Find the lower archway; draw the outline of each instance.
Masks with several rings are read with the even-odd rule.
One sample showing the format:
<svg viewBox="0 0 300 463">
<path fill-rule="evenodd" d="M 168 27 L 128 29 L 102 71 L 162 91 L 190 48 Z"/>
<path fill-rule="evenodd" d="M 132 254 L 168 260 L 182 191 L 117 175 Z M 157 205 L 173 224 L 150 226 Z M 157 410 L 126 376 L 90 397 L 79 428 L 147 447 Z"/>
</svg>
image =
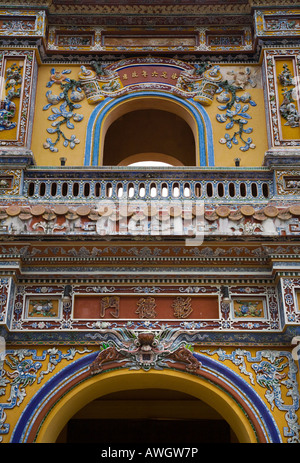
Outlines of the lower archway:
<svg viewBox="0 0 300 463">
<path fill-rule="evenodd" d="M 103 373 L 85 381 L 63 396 L 51 410 L 42 425 L 36 438 L 36 442 L 55 442 L 66 424 L 80 410 L 93 400 L 111 394 L 135 390 L 162 389 L 174 392 L 187 394 L 204 402 L 224 418 L 236 435 L 239 442 L 257 442 L 257 438 L 253 429 L 239 405 L 227 394 L 200 378 L 184 373 L 170 370 L 145 372 L 139 371 L 118 370 Z"/>
<path fill-rule="evenodd" d="M 89 403 L 74 415 L 63 429 L 57 439 L 56 443 L 87 443 L 104 445 L 108 443 L 113 444 L 135 444 L 139 442 L 146 444 L 195 444 L 199 445 L 205 443 L 234 443 L 238 442 L 236 437 L 230 426 L 217 411 L 207 404 L 199 399 L 186 393 L 167 389 L 155 388 L 145 388 L 117 392 L 106 395 Z"/>
<path fill-rule="evenodd" d="M 239 442 L 243 443 L 266 442 L 281 442 L 280 434 L 268 409 L 262 400 L 248 383 L 230 369 L 203 355 L 195 354 L 202 364 L 201 369 L 193 374 L 187 372 L 184 365 L 173 365 L 173 369 L 142 371 L 144 370 L 129 370 L 116 364 L 112 365 L 106 364 L 107 369 L 95 375 L 91 375 L 90 366 L 98 354 L 92 353 L 74 362 L 49 379 L 28 404 L 15 428 L 11 442 L 27 442 L 50 443 L 56 442 L 59 435 L 69 420 L 81 409 L 94 400 L 112 394 L 135 390 L 160 389 L 186 394 L 200 400 L 216 411 L 229 425 Z"/>
</svg>

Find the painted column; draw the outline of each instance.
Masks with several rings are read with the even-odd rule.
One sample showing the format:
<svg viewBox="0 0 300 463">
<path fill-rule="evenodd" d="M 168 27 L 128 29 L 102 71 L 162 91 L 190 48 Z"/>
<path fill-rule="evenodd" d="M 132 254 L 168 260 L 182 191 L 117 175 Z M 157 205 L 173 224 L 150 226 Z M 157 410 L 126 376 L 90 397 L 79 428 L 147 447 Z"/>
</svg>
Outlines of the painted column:
<svg viewBox="0 0 300 463">
<path fill-rule="evenodd" d="M 256 38 L 260 39 L 263 47 L 263 65 L 265 93 L 265 101 L 268 125 L 269 148 L 265 155 L 265 165 L 299 165 L 300 129 L 300 106 L 299 93 L 300 71 L 300 51 L 299 47 L 282 46 L 282 39 L 293 38 L 300 35 L 299 23 L 294 10 L 263 10 L 255 12 L 255 20 Z M 275 41 L 279 35 L 280 41 L 277 46 Z M 269 49 L 269 42 L 273 38 L 272 47 Z"/>
<path fill-rule="evenodd" d="M 0 146 L 1 162 L 7 162 L 11 164 L 17 158 L 19 163 L 21 157 L 25 157 L 27 162 L 33 162 L 33 157 L 30 148 L 34 112 L 35 94 L 37 75 L 37 60 L 36 56 L 38 41 L 33 40 L 43 36 L 45 29 L 45 12 L 21 11 L 0 10 L 0 36 L 3 49 L 0 49 L 0 125 L 1 139 Z M 32 46 L 26 48 L 16 47 L 19 38 L 24 40 L 24 36 L 32 41 Z"/>
</svg>

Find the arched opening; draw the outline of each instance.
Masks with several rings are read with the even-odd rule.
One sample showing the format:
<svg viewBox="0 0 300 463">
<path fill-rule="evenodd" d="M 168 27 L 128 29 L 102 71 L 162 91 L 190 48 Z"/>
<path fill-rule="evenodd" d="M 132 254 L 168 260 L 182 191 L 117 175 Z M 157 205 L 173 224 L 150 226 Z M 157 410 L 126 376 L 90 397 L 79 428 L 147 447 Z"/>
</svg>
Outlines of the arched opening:
<svg viewBox="0 0 300 463">
<path fill-rule="evenodd" d="M 68 422 L 82 409 L 93 401 L 111 394 L 135 390 L 157 389 L 186 394 L 203 402 L 221 416 L 229 425 L 240 442 L 265 442 L 267 436 L 263 430 L 265 423 L 261 421 L 264 414 L 269 422 L 268 426 L 274 429 L 274 423 L 270 421 L 264 404 L 258 401 L 258 409 L 249 406 L 236 391 L 236 386 L 226 379 L 222 381 L 222 375 L 216 378 L 208 372 L 202 371 L 201 376 L 195 376 L 184 372 L 168 370 L 160 371 L 152 370 L 148 372 L 129 370 L 124 369 L 104 372 L 95 376 L 91 376 L 87 367 L 87 361 L 94 359 L 96 355 L 92 354 L 79 360 L 56 375 L 45 385 L 28 405 L 26 413 L 22 415 L 12 437 L 12 442 L 29 442 L 46 443 L 56 442 L 57 438 Z M 277 439 L 277 430 L 271 429 L 270 434 L 270 439 Z M 246 383 L 242 383 L 244 387 L 251 393 L 251 389 Z"/>
<path fill-rule="evenodd" d="M 234 443 L 239 442 L 230 426 L 217 411 L 204 402 L 187 393 L 166 389 L 150 389 L 136 389 L 112 393 L 101 397 L 91 402 L 81 409 L 70 419 L 57 438 L 57 443 L 95 443 L 99 444 L 116 443 L 132 444 L 138 441 L 144 443 L 186 443 L 198 443 Z"/>
<path fill-rule="evenodd" d="M 87 128 L 84 165 L 89 166 L 116 165 L 126 165 L 128 159 L 133 156 L 138 156 L 137 161 L 153 159 L 153 155 L 164 156 L 163 161 L 173 165 L 214 166 L 214 157 L 211 121 L 203 107 L 195 101 L 188 100 L 163 92 L 137 92 L 114 99 L 107 98 L 96 106 L 89 119 Z M 123 150 L 123 157 L 118 153 Z M 151 153 L 151 158 L 145 159 Z"/>
<path fill-rule="evenodd" d="M 137 109 L 121 116 L 112 123 L 107 130 L 104 142 L 103 157 L 103 165 L 127 165 L 132 162 L 141 161 L 168 161 L 172 165 L 184 165 L 191 166 L 196 165 L 195 139 L 192 130 L 186 121 L 172 112 L 159 109 Z"/>
</svg>

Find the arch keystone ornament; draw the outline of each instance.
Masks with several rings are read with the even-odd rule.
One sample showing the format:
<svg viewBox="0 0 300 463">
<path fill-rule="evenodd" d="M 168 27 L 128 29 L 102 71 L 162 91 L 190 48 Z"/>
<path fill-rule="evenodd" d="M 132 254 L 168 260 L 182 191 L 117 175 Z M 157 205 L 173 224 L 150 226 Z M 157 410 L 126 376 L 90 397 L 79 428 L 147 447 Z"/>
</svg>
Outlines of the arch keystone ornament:
<svg viewBox="0 0 300 463">
<path fill-rule="evenodd" d="M 201 368 L 201 364 L 193 355 L 192 351 L 186 345 L 186 341 L 179 341 L 173 330 L 162 331 L 158 333 L 152 331 L 135 333 L 137 332 L 126 330 L 114 331 L 108 342 L 102 344 L 100 351 L 95 359 L 90 366 L 90 374 L 94 375 L 103 371 L 104 364 L 113 363 L 122 363 L 125 368 L 148 371 L 151 369 L 156 369 L 160 370 L 170 367 L 169 363 L 176 363 L 178 362 L 183 364 L 187 372 L 193 373 Z"/>
</svg>

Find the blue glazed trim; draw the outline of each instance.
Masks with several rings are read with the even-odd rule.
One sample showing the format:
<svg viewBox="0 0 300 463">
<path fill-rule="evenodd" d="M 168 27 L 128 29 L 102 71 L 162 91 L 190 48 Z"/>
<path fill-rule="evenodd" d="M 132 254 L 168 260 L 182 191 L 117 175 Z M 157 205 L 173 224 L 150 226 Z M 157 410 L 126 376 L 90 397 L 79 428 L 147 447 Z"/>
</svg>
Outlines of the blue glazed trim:
<svg viewBox="0 0 300 463">
<path fill-rule="evenodd" d="M 107 98 L 97 106 L 92 113 L 88 122 L 86 140 L 84 166 L 98 166 L 100 136 L 101 127 L 104 119 L 107 114 L 114 106 L 131 99 L 136 98 L 153 96 L 166 98 L 175 101 L 183 106 L 192 113 L 196 121 L 198 132 L 198 138 L 197 142 L 199 147 L 200 161 L 200 166 L 214 166 L 214 158 L 213 143 L 212 128 L 209 116 L 200 104 L 192 100 L 185 100 L 170 94 L 163 92 L 155 92 L 143 91 L 121 97 L 117 99 Z"/>
<path fill-rule="evenodd" d="M 195 106 L 195 114 L 193 113 L 196 119 L 198 126 L 199 134 L 200 132 L 200 126 L 203 133 L 205 132 L 204 138 L 205 141 L 205 136 L 206 134 L 206 142 L 203 147 L 199 135 L 199 145 L 200 159 L 202 163 L 202 160 L 201 151 L 203 148 L 203 151 L 207 150 L 207 160 L 205 156 L 203 166 L 214 167 L 215 166 L 214 159 L 213 131 L 211 121 L 207 113 L 201 104 L 197 102 L 190 98 L 188 101 L 190 105 L 187 109 L 191 109 L 191 107 Z M 205 126 L 205 131 L 204 130 L 203 124 L 201 119 L 203 119 Z M 197 110 L 201 114 L 201 118 L 199 118 L 199 114 L 197 114 Z M 202 166 L 201 162 L 199 166 Z"/>
<path fill-rule="evenodd" d="M 31 400 L 22 414 L 15 428 L 11 439 L 11 443 L 20 443 L 26 441 L 25 433 L 28 434 L 27 423 L 31 420 L 47 397 L 51 392 L 69 377 L 92 363 L 98 354 L 98 352 L 94 352 L 74 362 L 63 369 L 47 381 L 44 385 Z M 207 357 L 197 354 L 193 355 L 200 361 L 203 366 L 223 375 L 227 379 L 246 395 L 255 408 L 258 415 L 265 425 L 270 441 L 274 443 L 281 443 L 281 436 L 272 416 L 264 403 L 251 386 L 230 369 Z"/>
<path fill-rule="evenodd" d="M 92 161 L 92 152 L 91 152 L 93 144 L 98 146 L 98 153 L 99 151 L 99 137 L 95 139 L 94 135 L 95 125 L 99 116 L 100 116 L 100 125 L 98 121 L 97 127 L 102 124 L 103 117 L 103 113 L 108 111 L 104 110 L 105 105 L 114 106 L 115 100 L 111 98 L 107 98 L 96 106 L 89 119 L 87 126 L 86 138 L 85 153 L 84 166 L 89 166 L 94 165 Z M 100 133 L 100 127 L 99 129 L 99 135 Z M 94 153 L 95 151 L 95 145 L 94 147 Z"/>
</svg>

